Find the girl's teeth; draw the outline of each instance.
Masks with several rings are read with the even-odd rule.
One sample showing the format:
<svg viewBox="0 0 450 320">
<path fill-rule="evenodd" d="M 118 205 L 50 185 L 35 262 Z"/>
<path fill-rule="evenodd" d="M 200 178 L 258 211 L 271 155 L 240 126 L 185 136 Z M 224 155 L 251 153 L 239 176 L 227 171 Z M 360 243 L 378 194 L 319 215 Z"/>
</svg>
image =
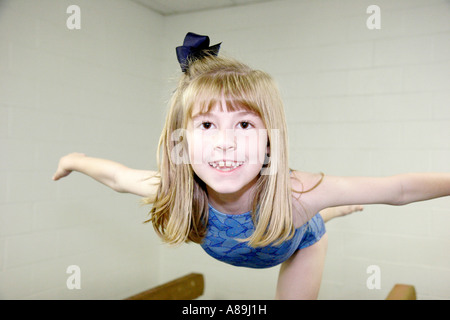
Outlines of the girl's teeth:
<svg viewBox="0 0 450 320">
<path fill-rule="evenodd" d="M 229 171 L 234 169 L 242 165 L 244 163 L 242 162 L 223 161 L 218 161 L 220 162 L 216 162 L 210 163 L 210 167 L 211 166 L 216 169 L 223 171 Z"/>
</svg>

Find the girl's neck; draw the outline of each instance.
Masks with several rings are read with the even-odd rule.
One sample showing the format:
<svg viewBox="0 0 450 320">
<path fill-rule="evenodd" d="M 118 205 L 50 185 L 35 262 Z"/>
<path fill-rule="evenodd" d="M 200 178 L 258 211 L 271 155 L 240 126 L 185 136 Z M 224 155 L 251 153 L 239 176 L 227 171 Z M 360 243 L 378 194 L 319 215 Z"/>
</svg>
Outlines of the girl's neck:
<svg viewBox="0 0 450 320">
<path fill-rule="evenodd" d="M 208 200 L 211 206 L 215 209 L 223 213 L 230 214 L 240 214 L 248 212 L 252 210 L 252 206 L 254 195 L 255 187 L 257 179 L 251 183 L 247 187 L 242 189 L 237 192 L 233 193 L 225 194 L 215 192 L 214 190 L 206 186 L 208 195 Z"/>
</svg>

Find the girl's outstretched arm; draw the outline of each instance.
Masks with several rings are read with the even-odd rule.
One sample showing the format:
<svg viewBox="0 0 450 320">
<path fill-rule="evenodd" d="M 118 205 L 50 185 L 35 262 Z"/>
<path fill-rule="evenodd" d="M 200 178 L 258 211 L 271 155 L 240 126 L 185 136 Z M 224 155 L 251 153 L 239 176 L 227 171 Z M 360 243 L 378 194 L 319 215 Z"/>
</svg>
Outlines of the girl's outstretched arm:
<svg viewBox="0 0 450 320">
<path fill-rule="evenodd" d="M 308 211 L 316 212 L 328 207 L 333 207 L 343 205 L 362 204 L 376 204 L 403 205 L 415 202 L 433 199 L 450 195 L 450 173 L 409 173 L 386 177 L 345 177 L 325 176 L 322 181 L 316 188 L 309 192 L 302 194 L 302 199 Z M 318 175 L 296 171 L 295 175 L 302 182 L 301 186 L 306 190 L 316 184 L 319 179 Z"/>
<path fill-rule="evenodd" d="M 156 194 L 159 182 L 159 177 L 155 171 L 137 170 L 131 169 L 119 163 L 104 159 L 88 157 L 81 153 L 71 153 L 61 158 L 56 172 L 52 179 L 56 181 L 67 176 L 73 171 L 80 172 L 89 176 L 118 192 L 135 194 L 144 197 L 150 197 Z"/>
</svg>

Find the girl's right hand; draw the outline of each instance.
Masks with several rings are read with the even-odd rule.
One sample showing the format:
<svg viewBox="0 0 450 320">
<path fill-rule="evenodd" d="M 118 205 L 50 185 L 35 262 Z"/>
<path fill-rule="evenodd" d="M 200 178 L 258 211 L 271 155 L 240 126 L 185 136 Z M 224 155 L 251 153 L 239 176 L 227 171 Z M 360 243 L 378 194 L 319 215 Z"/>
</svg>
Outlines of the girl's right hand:
<svg viewBox="0 0 450 320">
<path fill-rule="evenodd" d="M 67 176 L 73 171 L 71 168 L 71 163 L 75 160 L 86 156 L 82 153 L 71 153 L 61 158 L 59 162 L 58 167 L 52 179 L 55 181 Z"/>
</svg>

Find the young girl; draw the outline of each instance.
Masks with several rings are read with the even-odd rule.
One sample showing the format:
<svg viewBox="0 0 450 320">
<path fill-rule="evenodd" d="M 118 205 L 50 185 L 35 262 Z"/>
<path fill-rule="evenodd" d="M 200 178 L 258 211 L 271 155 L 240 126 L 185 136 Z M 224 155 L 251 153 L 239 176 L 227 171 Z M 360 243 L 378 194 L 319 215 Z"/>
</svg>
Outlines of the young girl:
<svg viewBox="0 0 450 320">
<path fill-rule="evenodd" d="M 262 71 L 254 70 L 237 61 L 218 56 L 219 45 L 209 47 L 209 37 L 188 33 L 182 46 L 177 48 L 177 55 L 183 72 L 173 95 L 158 149 L 158 172 L 135 170 L 111 161 L 87 157 L 77 152 L 61 158 L 54 180 L 67 176 L 71 171 L 79 171 L 120 192 L 126 192 L 145 197 L 145 202 L 152 205 L 149 221 L 165 242 L 175 244 L 191 241 L 200 244 L 209 255 L 224 262 L 238 266 L 262 268 L 281 264 L 276 295 L 278 299 L 312 299 L 318 296 L 327 243 L 324 221 L 336 216 L 362 209 L 361 204 L 378 204 L 401 205 L 450 195 L 450 173 L 405 174 L 382 178 L 358 177 L 337 177 L 291 170 L 288 165 L 288 149 L 285 116 L 279 92 L 271 77 Z M 344 205 L 348 207 L 325 209 Z"/>
</svg>

